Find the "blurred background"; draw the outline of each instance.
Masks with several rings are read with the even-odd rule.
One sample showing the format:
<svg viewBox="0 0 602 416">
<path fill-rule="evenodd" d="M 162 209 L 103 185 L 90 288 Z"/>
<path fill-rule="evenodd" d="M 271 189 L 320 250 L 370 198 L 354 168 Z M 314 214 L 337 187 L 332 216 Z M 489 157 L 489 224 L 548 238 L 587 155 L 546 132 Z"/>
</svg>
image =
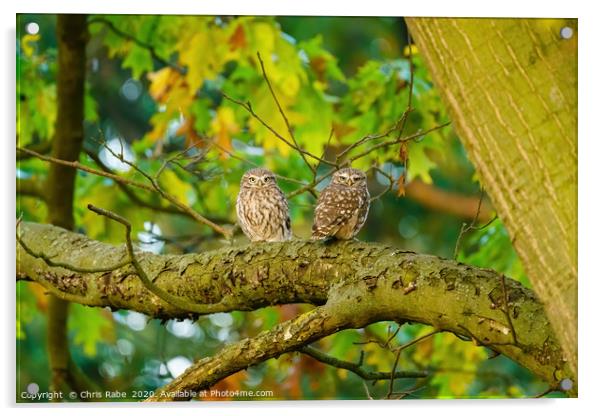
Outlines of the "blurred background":
<svg viewBox="0 0 602 416">
<path fill-rule="evenodd" d="M 362 137 L 387 131 L 403 116 L 412 95 L 412 111 L 408 112 L 403 134 L 410 135 L 449 122 L 437 91 L 421 61 L 420 51 L 410 44 L 403 18 L 315 17 L 99 16 L 89 16 L 85 103 L 85 143 L 80 162 L 96 169 L 103 168 L 142 182 L 145 178 L 114 155 L 119 154 L 145 172 L 154 174 L 170 159 L 160 178 L 161 185 L 183 203 L 219 224 L 236 224 L 234 205 L 242 173 L 255 165 L 266 166 L 279 175 L 279 186 L 289 194 L 314 178 L 300 154 L 279 140 L 242 106 L 223 98 L 222 93 L 251 106 L 266 123 L 286 137 L 287 129 L 262 74 L 257 52 L 261 52 L 267 75 L 303 149 L 329 160 Z M 353 166 L 367 171 L 373 200 L 368 221 L 357 238 L 448 258 L 493 269 L 530 286 L 504 227 L 480 188 L 479 181 L 452 126 L 444 127 L 406 144 L 380 148 L 362 155 L 374 141 L 350 151 Z M 132 311 L 113 311 L 71 304 L 69 334 L 73 358 L 88 377 L 104 389 L 126 391 L 153 390 L 178 376 L 194 361 L 217 352 L 224 344 L 254 335 L 312 307 L 308 305 L 275 306 L 252 312 L 221 313 L 193 320 L 159 322 Z M 493 352 L 446 333 L 435 335 L 403 351 L 398 368 L 402 370 L 429 370 L 428 378 L 396 380 L 396 391 L 408 390 L 407 398 L 489 397 L 522 397 L 536 395 L 548 386 L 502 355 L 491 359 Z M 188 217 L 170 212 L 157 195 L 136 191 L 127 193 L 114 181 L 79 171 L 74 202 L 77 229 L 94 239 L 115 244 L 123 243 L 123 229 L 86 210 L 88 202 L 121 214 L 132 223 L 139 248 L 156 253 L 183 253 L 207 251 L 229 243 Z M 56 116 L 57 44 L 55 15 L 19 15 L 17 25 L 17 143 L 45 154 L 50 148 Z M 233 375 L 217 384 L 216 389 L 273 390 L 273 399 L 355 399 L 386 396 L 389 382 L 366 383 L 354 374 L 325 365 L 294 352 Z M 40 285 L 20 282 L 17 286 L 17 393 L 34 384 L 46 392 L 50 375 L 46 351 L 46 298 Z M 362 350 L 367 368 L 390 372 L 395 358 L 392 352 L 367 341 L 392 339 L 400 345 L 432 330 L 422 325 L 381 322 L 359 330 L 345 330 L 314 344 L 336 358 L 357 362 Z M 315 197 L 307 191 L 290 198 L 293 229 L 297 238 L 309 237 Z M 28 221 L 44 222 L 47 214 L 44 202 L 33 193 L 17 195 L 17 215 Z M 32 157 L 17 159 L 16 180 L 34 182 L 46 178 L 48 164 Z M 463 224 L 474 223 L 475 229 L 458 238 Z M 246 239 L 238 232 L 234 244 L 246 244 Z M 318 177 L 330 168 L 319 165 Z M 328 178 L 317 186 L 318 191 L 328 184 Z"/>
</svg>

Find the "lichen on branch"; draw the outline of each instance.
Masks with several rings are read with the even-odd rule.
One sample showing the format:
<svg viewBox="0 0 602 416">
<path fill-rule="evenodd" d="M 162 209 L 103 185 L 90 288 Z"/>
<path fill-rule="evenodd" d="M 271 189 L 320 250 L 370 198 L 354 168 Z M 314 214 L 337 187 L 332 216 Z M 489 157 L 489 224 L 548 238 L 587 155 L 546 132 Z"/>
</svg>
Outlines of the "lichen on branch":
<svg viewBox="0 0 602 416">
<path fill-rule="evenodd" d="M 233 310 L 252 310 L 275 304 L 306 303 L 324 306 L 336 324 L 330 329 L 319 330 L 311 339 L 318 339 L 344 328 L 359 328 L 374 322 L 387 320 L 420 322 L 474 341 L 510 357 L 552 385 L 556 385 L 570 374 L 542 306 L 531 290 L 491 270 L 478 268 L 433 256 L 413 253 L 377 243 L 292 241 L 283 243 L 265 243 L 223 248 L 208 252 L 184 255 L 158 255 L 142 252 L 137 254 L 140 264 L 157 287 L 170 294 L 200 304 L 226 303 Z M 138 311 L 157 318 L 182 318 L 195 315 L 171 305 L 147 290 L 131 265 L 104 272 L 84 273 L 48 265 L 43 259 L 32 256 L 19 246 L 17 254 L 17 278 L 36 281 L 58 297 L 85 305 Z M 66 263 L 83 269 L 118 263 L 128 255 L 126 249 L 91 240 L 84 236 L 48 225 L 21 223 L 21 238 L 36 253 L 43 252 L 56 263 Z M 273 356 L 305 345 L 305 341 L 287 348 L 282 339 Z"/>
</svg>

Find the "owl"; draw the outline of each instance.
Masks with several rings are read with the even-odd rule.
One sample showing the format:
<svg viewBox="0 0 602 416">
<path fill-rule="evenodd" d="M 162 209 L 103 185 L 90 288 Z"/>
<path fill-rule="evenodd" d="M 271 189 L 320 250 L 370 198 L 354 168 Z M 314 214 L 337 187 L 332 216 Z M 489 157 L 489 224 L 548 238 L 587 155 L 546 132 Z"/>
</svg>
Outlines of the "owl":
<svg viewBox="0 0 602 416">
<path fill-rule="evenodd" d="M 291 227 L 288 204 L 285 196 L 276 183 L 275 175 L 269 170 L 262 168 L 257 168 L 247 171 L 242 177 L 236 205 L 238 220 L 243 232 L 252 242 L 267 241 L 284 241 L 291 239 Z"/>
<path fill-rule="evenodd" d="M 331 237 L 343 240 L 348 240 L 354 238 L 366 221 L 370 203 L 370 196 L 367 187 L 367 181 L 365 173 L 361 170 L 350 168 L 344 168 L 334 173 L 331 183 L 320 194 L 314 215 L 314 221 L 312 229 L 312 239 L 319 239 Z"/>
</svg>

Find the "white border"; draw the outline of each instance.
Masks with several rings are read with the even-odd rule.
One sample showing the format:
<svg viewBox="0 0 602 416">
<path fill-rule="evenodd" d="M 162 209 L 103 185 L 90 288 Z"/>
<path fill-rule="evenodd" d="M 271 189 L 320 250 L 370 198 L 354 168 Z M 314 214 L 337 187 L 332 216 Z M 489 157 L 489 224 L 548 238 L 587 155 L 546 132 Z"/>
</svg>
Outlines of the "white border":
<svg viewBox="0 0 602 416">
<path fill-rule="evenodd" d="M 601 189 L 601 134 L 598 122 L 602 99 L 600 49 L 602 17 L 594 8 L 595 1 L 582 0 L 533 2 L 522 0 L 508 0 L 496 2 L 457 0 L 425 1 L 371 0 L 362 2 L 313 0 L 293 1 L 242 0 L 234 1 L 218 0 L 158 0 L 153 4 L 140 0 L 125 1 L 101 0 L 95 2 L 60 0 L 49 2 L 21 0 L 17 3 L 2 2 L 2 9 L 4 63 L 0 67 L 3 96 L 0 100 L 0 113 L 4 134 L 1 144 L 3 189 L 6 194 L 4 201 L 11 200 L 13 204 L 1 204 L 3 224 L 1 255 L 4 270 L 3 317 L 4 341 L 0 343 L 3 360 L 0 390 L 9 415 L 17 412 L 104 415 L 109 408 L 127 408 L 127 412 L 163 415 L 170 406 L 153 406 L 109 404 L 93 408 L 87 405 L 63 406 L 22 406 L 14 408 L 14 328 L 14 193 L 14 126 L 15 120 L 14 97 L 15 70 L 14 65 L 15 13 L 19 12 L 201 14 L 330 15 L 442 16 L 551 17 L 579 17 L 579 297 L 579 376 L 580 398 L 572 400 L 471 400 L 406 401 L 399 403 L 337 401 L 333 402 L 224 403 L 178 404 L 177 409 L 194 408 L 196 412 L 227 415 L 243 411 L 247 414 L 276 415 L 303 415 L 333 411 L 340 408 L 353 414 L 364 414 L 368 412 L 434 412 L 447 415 L 504 415 L 524 411 L 542 412 L 548 415 L 584 412 L 598 404 L 601 371 L 599 353 L 602 329 L 598 323 L 600 297 L 602 293 L 600 273 L 596 261 L 602 232 Z"/>
</svg>

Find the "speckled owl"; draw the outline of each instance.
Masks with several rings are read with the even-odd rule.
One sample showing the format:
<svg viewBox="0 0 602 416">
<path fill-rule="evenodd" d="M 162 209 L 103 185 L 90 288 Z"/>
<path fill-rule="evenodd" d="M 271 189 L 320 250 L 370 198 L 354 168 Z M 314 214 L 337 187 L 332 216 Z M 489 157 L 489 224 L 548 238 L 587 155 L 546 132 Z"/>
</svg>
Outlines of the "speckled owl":
<svg viewBox="0 0 602 416">
<path fill-rule="evenodd" d="M 242 177 L 236 206 L 239 223 L 244 234 L 253 242 L 265 241 L 272 242 L 289 240 L 292 236 L 288 204 L 285 196 L 276 183 L 275 175 L 267 169 L 261 168 L 257 168 L 247 171 Z"/>
<path fill-rule="evenodd" d="M 320 194 L 314 215 L 314 221 L 312 229 L 312 239 L 322 239 L 332 237 L 337 239 L 348 240 L 355 237 L 366 221 L 370 204 L 370 196 L 367 187 L 367 178 L 363 171 L 352 168 L 344 168 L 334 173 L 331 183 Z"/>
</svg>

